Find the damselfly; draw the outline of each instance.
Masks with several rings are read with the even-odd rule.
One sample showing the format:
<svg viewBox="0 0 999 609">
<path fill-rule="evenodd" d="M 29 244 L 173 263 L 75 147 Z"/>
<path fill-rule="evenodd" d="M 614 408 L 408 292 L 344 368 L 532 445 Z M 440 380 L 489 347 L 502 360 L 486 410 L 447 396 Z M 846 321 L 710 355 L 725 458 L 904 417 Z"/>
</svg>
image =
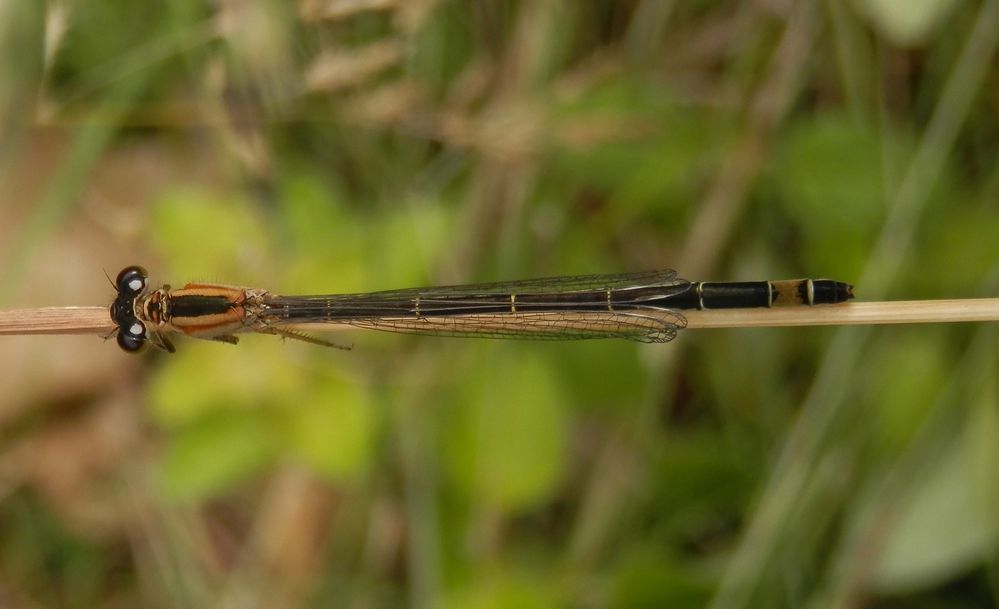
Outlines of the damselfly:
<svg viewBox="0 0 999 609">
<path fill-rule="evenodd" d="M 262 289 L 192 282 L 177 290 L 167 285 L 150 291 L 146 271 L 137 265 L 122 269 L 114 283 L 118 294 L 109 311 L 117 329 L 117 342 L 124 351 L 137 352 L 149 342 L 174 353 L 169 332 L 235 344 L 239 332 L 268 333 L 328 346 L 339 346 L 296 331 L 295 324 L 332 323 L 386 331 L 440 336 L 560 340 L 618 338 L 659 344 L 672 340 L 686 324 L 682 309 L 717 309 L 837 304 L 853 298 L 852 285 L 827 279 L 742 282 L 691 282 L 677 277 L 676 270 L 662 270 L 622 274 L 555 277 L 494 283 L 405 289 L 367 293 L 303 296 L 281 296 Z"/>
</svg>

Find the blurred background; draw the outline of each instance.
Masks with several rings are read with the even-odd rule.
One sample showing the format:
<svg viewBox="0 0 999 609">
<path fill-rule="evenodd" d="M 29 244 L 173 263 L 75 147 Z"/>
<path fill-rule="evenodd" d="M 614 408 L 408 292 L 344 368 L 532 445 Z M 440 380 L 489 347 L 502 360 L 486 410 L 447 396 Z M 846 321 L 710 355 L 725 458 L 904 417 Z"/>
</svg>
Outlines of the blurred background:
<svg viewBox="0 0 999 609">
<path fill-rule="evenodd" d="M 103 304 L 115 295 L 106 278 L 130 263 L 148 267 L 153 284 L 215 281 L 296 293 L 338 292 L 670 267 L 693 281 L 831 277 L 855 284 L 859 299 L 967 298 L 999 294 L 999 1 L 746 1 L 167 0 L 94 2 L 14 0 L 0 3 L 0 307 Z M 246 335 L 237 347 L 179 338 L 177 355 L 128 356 L 100 337 L 2 337 L 0 345 L 0 607 L 544 608 L 549 607 L 983 607 L 999 600 L 999 345 L 994 324 L 833 329 L 690 330 L 669 346 L 600 341 L 558 344 L 411 337 L 371 332 L 331 334 L 351 352 Z"/>
</svg>

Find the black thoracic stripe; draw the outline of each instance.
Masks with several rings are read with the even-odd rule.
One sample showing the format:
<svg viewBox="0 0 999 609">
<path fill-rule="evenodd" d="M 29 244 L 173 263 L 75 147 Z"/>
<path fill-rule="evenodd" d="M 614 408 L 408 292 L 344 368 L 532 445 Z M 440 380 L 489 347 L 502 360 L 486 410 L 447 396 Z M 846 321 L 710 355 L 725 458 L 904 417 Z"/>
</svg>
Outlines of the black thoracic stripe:
<svg viewBox="0 0 999 609">
<path fill-rule="evenodd" d="M 183 318 L 207 315 L 223 314 L 231 310 L 232 302 L 224 296 L 182 295 L 169 298 L 169 307 L 167 313 L 168 318 L 178 317 Z"/>
</svg>

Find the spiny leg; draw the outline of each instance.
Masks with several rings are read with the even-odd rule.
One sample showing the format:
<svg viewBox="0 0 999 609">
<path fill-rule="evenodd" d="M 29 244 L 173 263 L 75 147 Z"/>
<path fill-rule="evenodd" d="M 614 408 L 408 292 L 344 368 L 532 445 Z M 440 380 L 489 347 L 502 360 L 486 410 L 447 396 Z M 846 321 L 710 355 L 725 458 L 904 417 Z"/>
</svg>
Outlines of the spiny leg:
<svg viewBox="0 0 999 609">
<path fill-rule="evenodd" d="M 168 337 L 163 333 L 154 331 L 149 333 L 149 340 L 156 346 L 170 353 L 175 353 L 176 349 Z"/>
<path fill-rule="evenodd" d="M 350 346 L 346 346 L 327 341 L 302 333 L 292 330 L 285 329 L 273 326 L 268 326 L 265 328 L 258 330 L 258 332 L 271 334 L 279 336 L 283 338 L 292 339 L 317 345 L 329 347 L 348 351 L 353 348 Z"/>
<path fill-rule="evenodd" d="M 211 337 L 211 340 L 224 343 L 236 345 L 239 341 L 239 338 L 234 335 L 230 334 L 224 334 L 222 335 L 218 335 Z"/>
</svg>

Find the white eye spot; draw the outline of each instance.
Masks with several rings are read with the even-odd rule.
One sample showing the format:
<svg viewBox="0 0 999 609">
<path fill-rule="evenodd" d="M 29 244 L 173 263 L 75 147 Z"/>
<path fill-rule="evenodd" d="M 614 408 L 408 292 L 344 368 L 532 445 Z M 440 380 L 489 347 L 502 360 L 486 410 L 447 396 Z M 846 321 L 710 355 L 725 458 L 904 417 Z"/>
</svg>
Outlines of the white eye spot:
<svg viewBox="0 0 999 609">
<path fill-rule="evenodd" d="M 144 280 L 137 278 L 130 280 L 127 286 L 133 291 L 138 291 L 142 289 L 145 284 Z"/>
<path fill-rule="evenodd" d="M 139 337 L 143 336 L 144 332 L 144 327 L 138 323 L 134 323 L 129 327 L 128 332 L 133 336 Z"/>
</svg>

